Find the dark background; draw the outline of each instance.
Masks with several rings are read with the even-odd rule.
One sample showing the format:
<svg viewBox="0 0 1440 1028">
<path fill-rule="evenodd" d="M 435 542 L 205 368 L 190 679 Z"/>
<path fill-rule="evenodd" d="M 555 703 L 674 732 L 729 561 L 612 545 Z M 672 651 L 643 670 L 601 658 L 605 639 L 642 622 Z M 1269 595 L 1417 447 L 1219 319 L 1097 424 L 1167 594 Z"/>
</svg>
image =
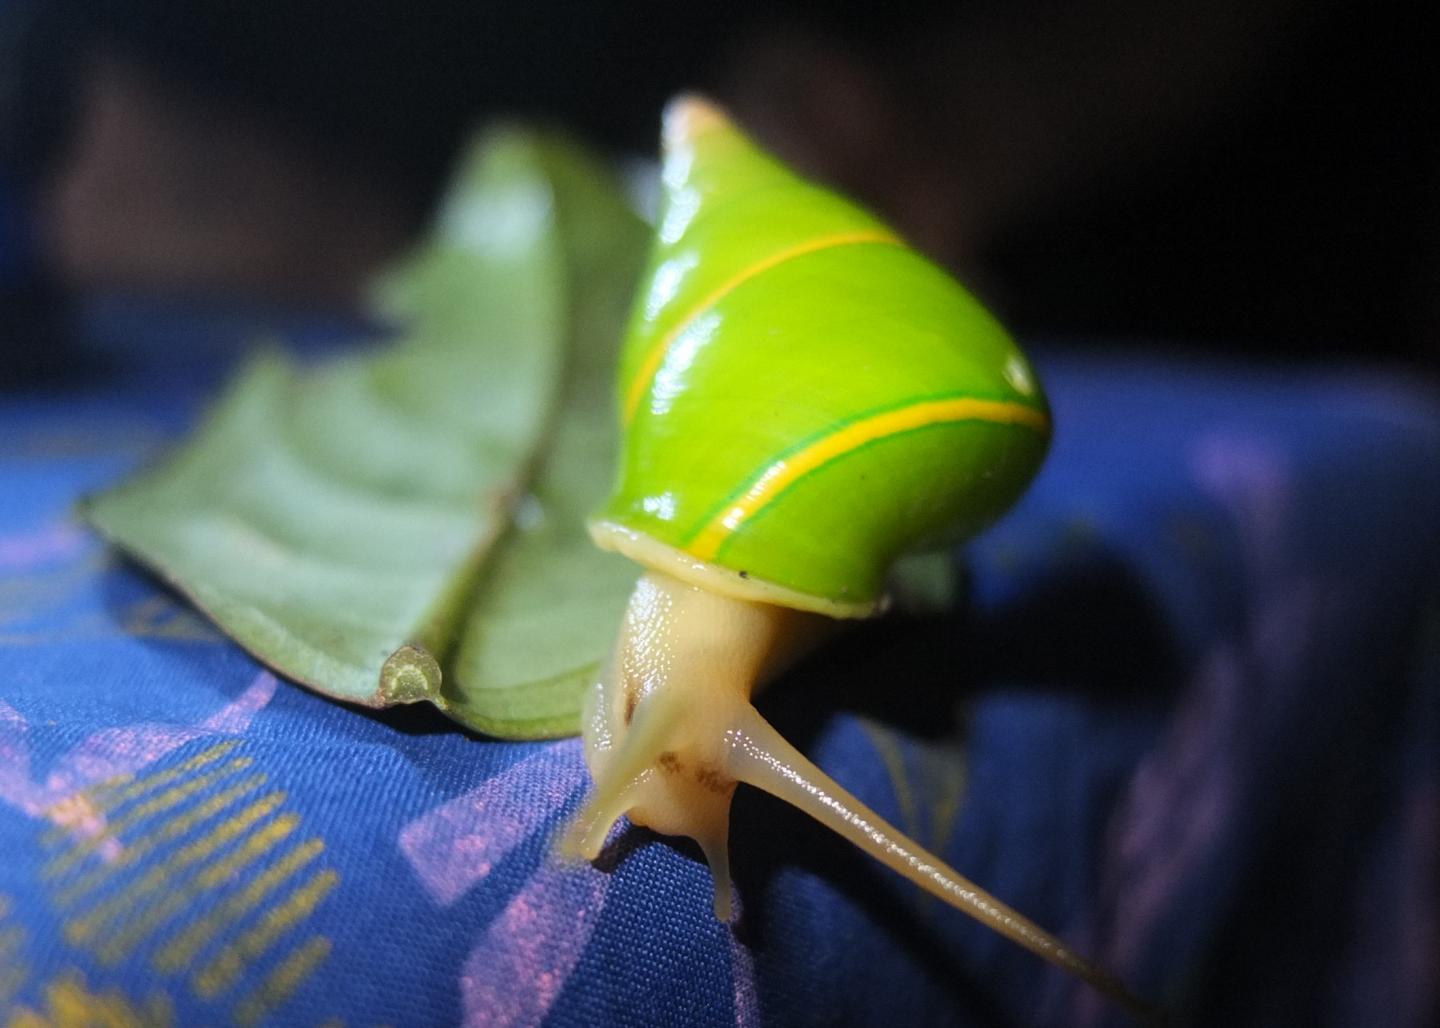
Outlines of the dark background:
<svg viewBox="0 0 1440 1028">
<path fill-rule="evenodd" d="M 973 0 L 950 4 L 667 3 L 581 4 L 313 0 L 308 3 L 133 0 L 0 0 L 0 212 L 11 226 L 2 297 L 8 317 L 102 290 L 259 296 L 321 306 L 351 303 L 366 275 L 419 229 L 455 151 L 473 127 L 499 115 L 554 121 L 616 153 L 651 153 L 663 99 L 683 87 L 712 91 L 762 140 L 801 167 L 880 209 L 921 246 L 968 278 L 1020 334 L 1193 347 L 1300 360 L 1338 355 L 1406 364 L 1431 375 L 1440 353 L 1440 198 L 1434 45 L 1422 4 L 1284 0 L 1049 2 L 1045 0 Z"/>
</svg>

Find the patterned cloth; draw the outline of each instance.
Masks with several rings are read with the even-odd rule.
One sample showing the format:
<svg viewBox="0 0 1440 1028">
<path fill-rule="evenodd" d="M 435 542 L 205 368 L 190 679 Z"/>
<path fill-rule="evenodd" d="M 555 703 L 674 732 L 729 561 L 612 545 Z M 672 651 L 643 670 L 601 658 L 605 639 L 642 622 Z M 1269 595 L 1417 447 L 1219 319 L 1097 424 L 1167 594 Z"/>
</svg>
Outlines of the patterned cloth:
<svg viewBox="0 0 1440 1028">
<path fill-rule="evenodd" d="M 761 710 L 862 800 L 1189 1024 L 1434 1025 L 1440 1013 L 1440 407 L 1431 396 L 1385 376 L 1260 370 L 1218 363 L 1055 353 L 1042 359 L 1059 429 L 1051 462 L 1020 509 L 966 551 L 968 608 L 957 616 L 860 628 L 762 698 Z M 195 354 L 188 372 L 165 349 L 123 371 L 0 396 L 0 1005 L 17 1024 L 72 1023 L 85 1011 L 122 1023 L 594 1025 L 920 1024 L 1123 1024 L 1126 1018 L 1092 991 L 917 891 L 779 803 L 741 789 L 731 839 L 743 918 L 736 932 L 711 917 L 709 875 L 695 848 L 633 829 L 618 831 L 598 866 L 564 866 L 551 854 L 552 837 L 587 789 L 577 741 L 522 745 L 475 738 L 426 709 L 377 713 L 346 708 L 274 678 L 159 584 L 106 550 L 71 514 L 78 496 L 114 481 L 179 436 L 217 380 L 215 361 Z M 964 742 L 945 729 L 958 709 Z"/>
</svg>

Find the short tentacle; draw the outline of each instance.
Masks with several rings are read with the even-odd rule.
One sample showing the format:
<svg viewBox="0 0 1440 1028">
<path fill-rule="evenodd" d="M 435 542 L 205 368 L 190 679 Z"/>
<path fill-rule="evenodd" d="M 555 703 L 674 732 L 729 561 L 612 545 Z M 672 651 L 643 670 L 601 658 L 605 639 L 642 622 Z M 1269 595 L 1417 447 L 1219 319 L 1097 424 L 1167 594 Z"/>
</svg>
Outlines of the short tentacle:
<svg viewBox="0 0 1440 1028">
<path fill-rule="evenodd" d="M 724 822 L 710 827 L 696 836 L 695 840 L 700 846 L 712 876 L 714 893 L 713 908 L 715 917 L 722 922 L 730 922 L 733 916 L 732 893 L 732 884 L 729 861 L 728 827 L 728 804 Z"/>
<path fill-rule="evenodd" d="M 650 774 L 685 712 L 680 705 L 672 703 L 650 703 L 642 705 L 615 752 L 610 755 L 602 773 L 597 776 L 595 791 L 570 827 L 561 843 L 561 852 L 589 860 L 597 859 L 612 825 L 632 807 L 631 796 L 637 786 Z"/>
</svg>

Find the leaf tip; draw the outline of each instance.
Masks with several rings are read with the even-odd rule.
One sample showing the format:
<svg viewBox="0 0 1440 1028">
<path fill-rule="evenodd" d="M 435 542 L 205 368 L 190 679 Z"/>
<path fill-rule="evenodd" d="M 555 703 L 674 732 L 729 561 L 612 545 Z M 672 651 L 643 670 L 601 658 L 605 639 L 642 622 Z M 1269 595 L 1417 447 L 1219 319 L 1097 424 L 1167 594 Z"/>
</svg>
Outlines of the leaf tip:
<svg viewBox="0 0 1440 1028">
<path fill-rule="evenodd" d="M 442 672 L 434 656 L 424 648 L 413 644 L 406 644 L 394 651 L 383 664 L 379 676 L 379 693 L 384 705 L 407 704 L 428 700 L 443 709 L 446 704 L 441 694 Z"/>
</svg>

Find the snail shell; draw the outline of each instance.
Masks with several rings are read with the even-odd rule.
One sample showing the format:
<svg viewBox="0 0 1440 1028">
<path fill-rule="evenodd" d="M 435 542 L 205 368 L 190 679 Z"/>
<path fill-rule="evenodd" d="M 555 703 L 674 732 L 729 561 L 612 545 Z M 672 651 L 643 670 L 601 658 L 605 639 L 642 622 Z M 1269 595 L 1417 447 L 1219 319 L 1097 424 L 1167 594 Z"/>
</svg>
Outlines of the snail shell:
<svg viewBox="0 0 1440 1028">
<path fill-rule="evenodd" d="M 878 607 L 887 571 L 898 556 L 925 543 L 971 536 L 1014 502 L 1040 466 L 1049 438 L 1048 406 L 1029 363 L 1003 328 L 965 289 L 862 209 L 798 177 L 750 143 L 714 107 L 693 98 L 671 104 L 665 122 L 664 202 L 655 246 L 623 351 L 619 380 L 623 441 L 617 488 L 590 525 L 594 541 L 709 588 L 838 617 L 866 616 Z"/>
</svg>

